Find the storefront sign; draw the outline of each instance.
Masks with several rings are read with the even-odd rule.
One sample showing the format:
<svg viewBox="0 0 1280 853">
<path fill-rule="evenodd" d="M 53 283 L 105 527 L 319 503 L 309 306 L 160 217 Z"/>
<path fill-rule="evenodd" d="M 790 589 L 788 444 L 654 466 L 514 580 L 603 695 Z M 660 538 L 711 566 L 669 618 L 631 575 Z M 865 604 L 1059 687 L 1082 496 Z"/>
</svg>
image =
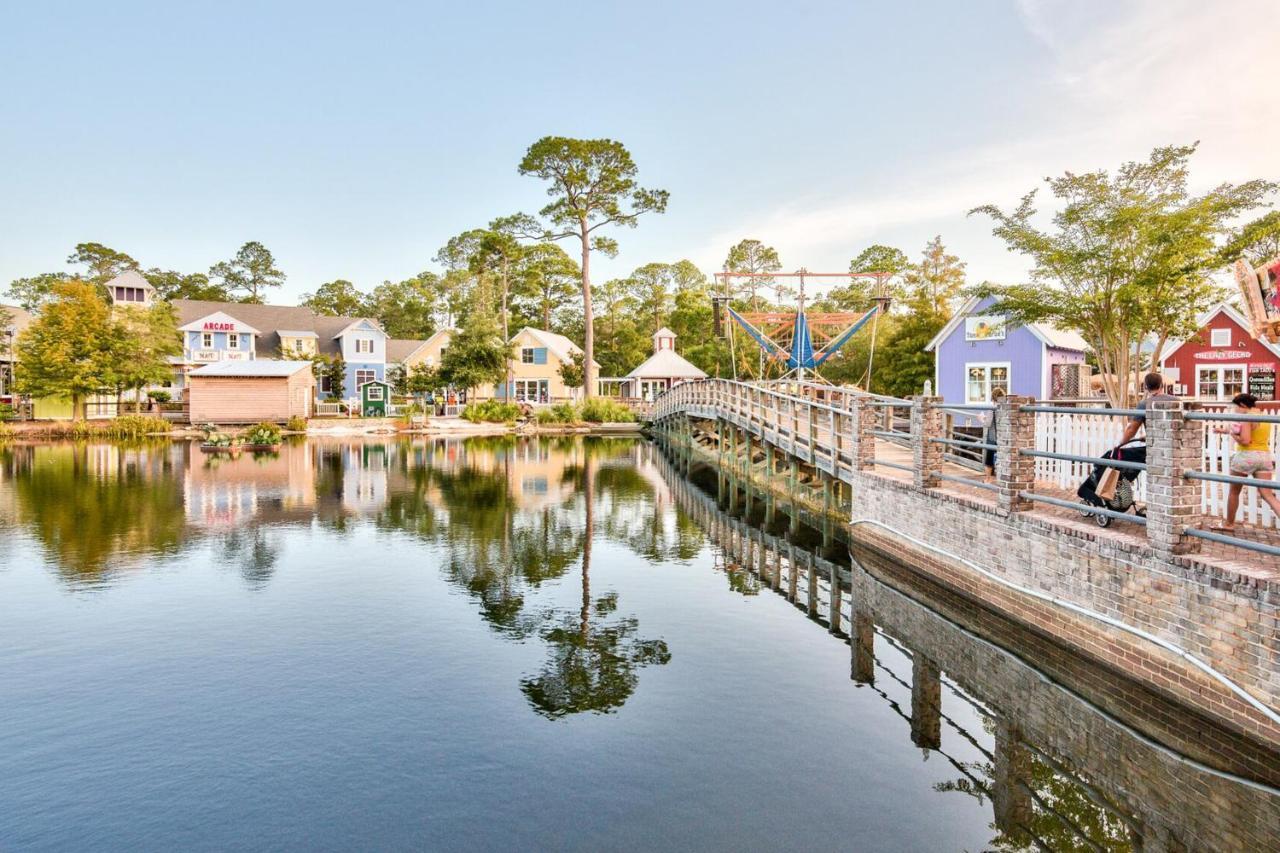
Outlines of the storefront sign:
<svg viewBox="0 0 1280 853">
<path fill-rule="evenodd" d="M 965 317 L 965 341 L 1002 340 L 1006 338 L 1005 319 L 1002 315 L 979 315 Z"/>
<path fill-rule="evenodd" d="M 237 325 L 232 322 L 217 322 L 211 321 L 203 324 L 204 331 L 236 331 Z"/>
<path fill-rule="evenodd" d="M 1234 350 L 1211 350 L 1200 352 L 1195 354 L 1196 360 L 1210 360 L 1233 361 L 1246 360 L 1252 356 L 1252 351 Z"/>
<path fill-rule="evenodd" d="M 1260 369 L 1250 369 L 1248 377 L 1248 392 L 1259 400 L 1271 401 L 1275 399 L 1276 383 L 1276 371 L 1274 366 Z"/>
</svg>

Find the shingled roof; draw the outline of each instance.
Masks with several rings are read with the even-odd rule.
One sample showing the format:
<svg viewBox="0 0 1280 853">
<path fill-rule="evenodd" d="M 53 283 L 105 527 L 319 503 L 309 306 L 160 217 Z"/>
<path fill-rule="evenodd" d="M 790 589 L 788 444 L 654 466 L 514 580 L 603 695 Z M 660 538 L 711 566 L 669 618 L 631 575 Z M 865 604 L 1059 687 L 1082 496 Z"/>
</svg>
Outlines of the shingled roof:
<svg viewBox="0 0 1280 853">
<path fill-rule="evenodd" d="M 178 325 L 182 326 L 215 313 L 223 313 L 260 331 L 255 338 L 255 354 L 257 358 L 274 358 L 278 356 L 281 343 L 280 330 L 316 333 L 318 352 L 325 354 L 340 354 L 340 343 L 334 338 L 353 324 L 366 320 L 375 326 L 379 326 L 375 320 L 365 318 L 324 316 L 304 307 L 178 299 L 171 302 L 178 316 Z"/>
</svg>

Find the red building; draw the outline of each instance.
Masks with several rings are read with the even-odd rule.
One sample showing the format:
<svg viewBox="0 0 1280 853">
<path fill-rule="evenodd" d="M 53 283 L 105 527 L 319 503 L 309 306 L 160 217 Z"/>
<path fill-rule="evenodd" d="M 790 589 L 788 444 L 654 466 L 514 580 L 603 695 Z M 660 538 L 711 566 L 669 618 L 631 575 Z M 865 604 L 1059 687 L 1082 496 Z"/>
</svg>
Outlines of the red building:
<svg viewBox="0 0 1280 853">
<path fill-rule="evenodd" d="M 1174 343 L 1161 360 L 1161 371 L 1179 395 L 1204 401 L 1228 401 L 1237 394 L 1247 391 L 1262 401 L 1276 401 L 1276 375 L 1280 360 L 1280 347 L 1253 336 L 1249 322 L 1241 313 L 1225 303 L 1211 309 L 1199 318 L 1200 331 L 1186 340 Z"/>
</svg>

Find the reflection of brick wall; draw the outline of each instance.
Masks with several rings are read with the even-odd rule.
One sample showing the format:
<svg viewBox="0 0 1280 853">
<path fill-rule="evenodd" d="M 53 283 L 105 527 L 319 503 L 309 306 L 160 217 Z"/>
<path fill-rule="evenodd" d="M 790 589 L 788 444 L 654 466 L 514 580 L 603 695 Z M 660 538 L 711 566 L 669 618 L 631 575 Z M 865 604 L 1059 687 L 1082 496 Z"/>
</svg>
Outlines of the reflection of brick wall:
<svg viewBox="0 0 1280 853">
<path fill-rule="evenodd" d="M 1268 849 L 1280 835 L 1280 814 L 1267 794 L 1190 768 L 1134 737 L 1120 725 L 1067 693 L 1059 682 L 1123 718 L 1131 711 L 1140 716 L 1146 731 L 1185 755 L 1256 778 L 1275 780 L 1276 762 L 1238 739 L 1159 702 L 1136 686 L 1088 664 L 1057 645 L 1022 636 L 989 611 L 955 604 L 913 587 L 910 597 L 871 576 L 896 571 L 892 563 L 858 553 L 872 575 L 854 570 L 853 596 L 889 634 L 920 656 L 938 665 L 946 675 L 994 711 L 1000 720 L 996 740 L 997 770 L 1018 772 L 1016 765 L 1026 758 L 1016 747 L 1019 738 L 1072 765 L 1068 769 L 1089 780 L 1137 818 L 1152 850 L 1155 840 L 1167 834 L 1198 850 Z M 976 641 L 954 622 L 979 635 L 1012 645 L 1035 661 L 1036 669 L 993 644 Z M 1008 779 L 1015 787 L 1001 791 L 1002 806 L 1016 805 L 1017 779 Z"/>
</svg>

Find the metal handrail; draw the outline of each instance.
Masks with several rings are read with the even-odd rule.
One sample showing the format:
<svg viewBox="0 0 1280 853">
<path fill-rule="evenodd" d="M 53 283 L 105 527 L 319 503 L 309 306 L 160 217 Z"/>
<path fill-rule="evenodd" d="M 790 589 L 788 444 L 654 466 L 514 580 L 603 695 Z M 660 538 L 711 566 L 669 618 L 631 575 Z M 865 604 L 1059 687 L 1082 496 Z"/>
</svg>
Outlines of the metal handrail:
<svg viewBox="0 0 1280 853">
<path fill-rule="evenodd" d="M 1038 494 L 1028 491 L 1024 491 L 1019 494 L 1029 500 L 1046 503 L 1063 508 L 1079 511 L 1083 514 L 1100 515 L 1117 520 L 1138 524 L 1144 526 L 1148 523 L 1146 517 L 1113 510 L 1088 504 L 1076 503 L 1046 495 Z"/>
<path fill-rule="evenodd" d="M 992 491 L 1000 491 L 1000 487 L 996 484 L 987 482 L 973 478 L 952 475 L 941 472 L 935 472 L 935 476 L 942 480 L 950 481 Z"/>
<path fill-rule="evenodd" d="M 1055 459 L 1065 461 L 1078 462 L 1128 470 L 1146 471 L 1148 466 L 1144 463 L 1138 463 L 1115 459 L 1106 459 L 1099 457 L 1085 456 L 1070 454 L 1063 454 L 1046 451 L 1040 451 L 1020 448 L 1019 453 L 1026 456 Z"/>
<path fill-rule="evenodd" d="M 1019 411 L 1031 413 L 1054 413 L 1079 414 L 1081 410 L 1073 407 L 1046 405 L 1028 405 L 1019 407 Z M 1144 417 L 1149 413 L 1142 409 L 1104 409 L 1095 411 L 1088 411 L 1092 415 L 1100 415 L 1116 417 L 1127 417 L 1131 418 Z"/>
<path fill-rule="evenodd" d="M 930 437 L 928 441 L 941 444 L 961 447 L 997 451 L 999 445 L 971 440 L 936 437 Z"/>
<path fill-rule="evenodd" d="M 1202 412 L 1193 411 L 1184 413 L 1187 420 L 1204 421 L 1225 421 L 1255 423 L 1280 423 L 1280 415 L 1252 415 L 1221 412 Z"/>
<path fill-rule="evenodd" d="M 1183 476 L 1190 479 L 1224 483 L 1254 486 L 1259 488 L 1280 489 L 1280 482 L 1272 480 L 1263 480 L 1252 478 L 1218 474 L 1207 472 L 1195 471 L 1188 469 L 1183 472 Z"/>
<path fill-rule="evenodd" d="M 1186 535 L 1205 540 L 1237 547 L 1248 550 L 1273 556 L 1280 556 L 1280 547 L 1274 546 L 1264 543 L 1247 540 L 1223 534 L 1191 527 L 1186 527 L 1183 532 Z"/>
</svg>

